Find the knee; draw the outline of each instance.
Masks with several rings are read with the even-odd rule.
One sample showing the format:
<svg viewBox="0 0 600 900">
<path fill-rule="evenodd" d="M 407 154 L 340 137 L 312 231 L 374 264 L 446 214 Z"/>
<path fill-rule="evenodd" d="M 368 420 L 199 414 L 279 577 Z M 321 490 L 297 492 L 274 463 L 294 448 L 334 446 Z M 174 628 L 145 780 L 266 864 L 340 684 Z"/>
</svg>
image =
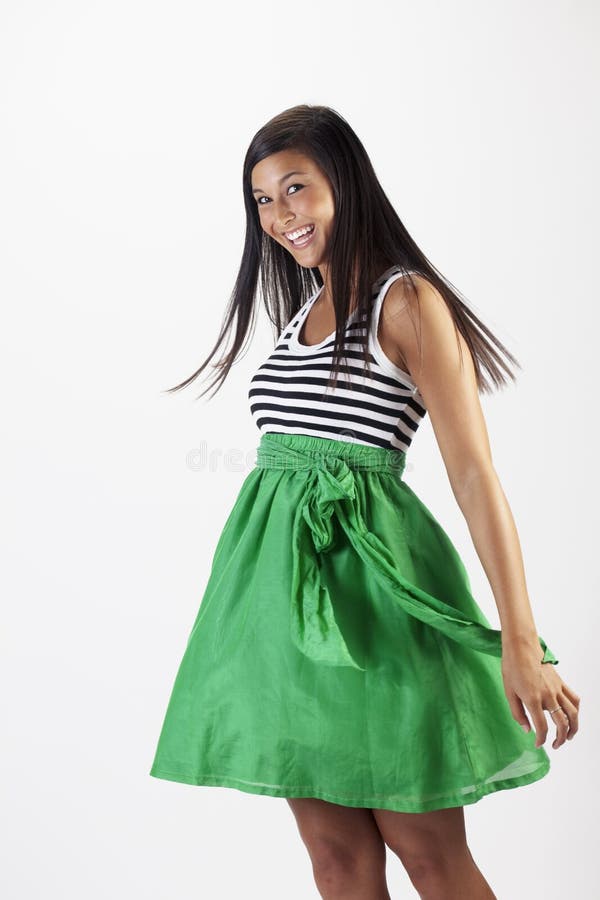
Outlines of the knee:
<svg viewBox="0 0 600 900">
<path fill-rule="evenodd" d="M 439 896 L 438 890 L 449 881 L 451 874 L 453 861 L 445 854 L 434 848 L 429 848 L 416 852 L 407 852 L 407 850 L 390 848 L 400 859 L 413 885 L 421 897 L 432 896 Z"/>
<path fill-rule="evenodd" d="M 325 888 L 334 893 L 341 892 L 346 887 L 355 883 L 367 874 L 372 873 L 374 869 L 385 869 L 385 847 L 382 841 L 380 847 L 373 847 L 365 848 L 340 843 L 334 839 L 324 837 L 312 842 L 310 848 L 310 854 L 315 880 L 320 889 Z"/>
</svg>

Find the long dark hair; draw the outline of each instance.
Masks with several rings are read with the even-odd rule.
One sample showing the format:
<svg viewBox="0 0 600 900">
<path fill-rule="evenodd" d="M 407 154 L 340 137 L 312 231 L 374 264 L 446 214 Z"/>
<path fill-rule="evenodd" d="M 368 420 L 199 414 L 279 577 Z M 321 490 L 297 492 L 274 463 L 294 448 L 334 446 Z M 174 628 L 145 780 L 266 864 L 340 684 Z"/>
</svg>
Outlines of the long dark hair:
<svg viewBox="0 0 600 900">
<path fill-rule="evenodd" d="M 335 211 L 328 258 L 336 326 L 331 380 L 335 383 L 344 355 L 344 334 L 349 311 L 356 304 L 358 316 L 369 324 L 373 301 L 372 284 L 386 267 L 397 266 L 400 271 L 415 272 L 428 280 L 442 295 L 454 320 L 455 332 L 460 332 L 471 351 L 479 390 L 488 392 L 507 383 L 507 376 L 516 380 L 504 357 L 520 368 L 520 364 L 472 311 L 457 290 L 438 271 L 414 242 L 385 194 L 362 143 L 344 118 L 330 107 L 304 104 L 283 111 L 260 128 L 250 143 L 243 164 L 243 193 L 246 215 L 246 234 L 240 267 L 216 343 L 199 369 L 184 381 L 166 392 L 181 390 L 201 374 L 232 331 L 234 344 L 212 367 L 219 371 L 200 397 L 216 383 L 216 394 L 255 329 L 258 287 L 277 338 L 302 305 L 324 283 L 318 268 L 300 267 L 291 254 L 261 228 L 257 204 L 252 193 L 251 174 L 255 165 L 267 156 L 289 148 L 309 156 L 329 179 L 334 198 Z M 368 329 L 364 329 L 361 342 L 365 372 L 369 370 Z M 409 273 L 404 280 L 418 303 L 418 291 Z"/>
</svg>

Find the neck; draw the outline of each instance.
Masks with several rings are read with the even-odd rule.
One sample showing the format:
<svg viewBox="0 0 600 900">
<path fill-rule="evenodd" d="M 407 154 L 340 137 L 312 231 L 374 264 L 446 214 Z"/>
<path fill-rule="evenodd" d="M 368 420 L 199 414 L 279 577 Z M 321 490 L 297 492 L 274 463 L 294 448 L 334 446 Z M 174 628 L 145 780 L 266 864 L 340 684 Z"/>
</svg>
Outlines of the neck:
<svg viewBox="0 0 600 900">
<path fill-rule="evenodd" d="M 324 284 L 323 289 L 320 294 L 317 302 L 321 305 L 333 306 L 333 302 L 330 278 L 329 265 L 325 264 L 319 268 Z M 393 264 L 381 257 L 378 257 L 374 265 L 374 270 L 371 274 L 371 282 L 373 282 Z M 350 312 L 357 307 L 355 303 L 351 305 Z M 356 262 L 354 271 L 356 277 L 357 269 L 357 264 Z"/>
</svg>

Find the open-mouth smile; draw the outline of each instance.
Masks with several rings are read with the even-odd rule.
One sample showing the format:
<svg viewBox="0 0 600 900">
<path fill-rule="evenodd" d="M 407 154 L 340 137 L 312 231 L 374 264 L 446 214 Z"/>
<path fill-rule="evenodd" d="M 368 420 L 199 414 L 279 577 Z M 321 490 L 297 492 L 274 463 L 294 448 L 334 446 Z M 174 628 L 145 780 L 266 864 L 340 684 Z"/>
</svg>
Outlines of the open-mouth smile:
<svg viewBox="0 0 600 900">
<path fill-rule="evenodd" d="M 312 241 L 315 229 L 314 223 L 285 233 L 286 237 L 294 247 L 299 248 L 307 246 Z"/>
</svg>

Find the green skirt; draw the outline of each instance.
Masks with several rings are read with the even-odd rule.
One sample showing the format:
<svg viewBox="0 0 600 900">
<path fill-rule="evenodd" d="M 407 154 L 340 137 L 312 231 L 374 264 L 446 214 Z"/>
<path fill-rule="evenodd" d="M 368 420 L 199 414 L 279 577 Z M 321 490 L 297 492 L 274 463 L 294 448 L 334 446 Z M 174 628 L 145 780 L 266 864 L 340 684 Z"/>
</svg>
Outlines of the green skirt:
<svg viewBox="0 0 600 900">
<path fill-rule="evenodd" d="M 273 797 L 313 797 L 348 806 L 419 812 L 473 803 L 492 792 L 537 781 L 550 770 L 549 756 L 512 717 L 501 676 L 501 631 L 492 628 L 472 595 L 466 569 L 444 529 L 404 480 L 405 452 L 304 435 L 271 433 L 261 435 L 256 464 L 245 480 L 217 543 L 206 589 L 174 682 L 149 775 L 176 782 L 227 787 Z M 540 660 L 558 663 L 540 636 Z"/>
</svg>

